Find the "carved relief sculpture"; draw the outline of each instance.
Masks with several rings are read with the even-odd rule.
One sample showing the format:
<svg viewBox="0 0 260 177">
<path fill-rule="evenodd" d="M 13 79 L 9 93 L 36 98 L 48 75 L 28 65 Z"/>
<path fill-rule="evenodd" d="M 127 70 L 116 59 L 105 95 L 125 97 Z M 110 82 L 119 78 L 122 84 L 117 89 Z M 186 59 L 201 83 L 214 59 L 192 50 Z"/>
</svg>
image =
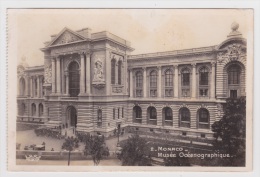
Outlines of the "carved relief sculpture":
<svg viewBox="0 0 260 177">
<path fill-rule="evenodd" d="M 47 66 L 45 67 L 44 76 L 44 83 L 47 84 L 52 82 L 52 69 L 50 64 L 49 66 Z"/>
<path fill-rule="evenodd" d="M 97 58 L 94 64 L 95 64 L 94 72 L 94 76 L 92 82 L 93 86 L 99 89 L 103 88 L 105 85 L 104 72 L 103 67 L 103 63 L 101 59 L 99 58 Z"/>
</svg>

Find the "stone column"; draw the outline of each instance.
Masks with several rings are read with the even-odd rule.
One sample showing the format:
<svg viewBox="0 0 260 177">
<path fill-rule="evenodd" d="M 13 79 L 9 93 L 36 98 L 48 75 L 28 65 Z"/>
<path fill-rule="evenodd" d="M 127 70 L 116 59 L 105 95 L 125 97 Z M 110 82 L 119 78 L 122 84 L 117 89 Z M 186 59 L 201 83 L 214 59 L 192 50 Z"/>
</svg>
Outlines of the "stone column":
<svg viewBox="0 0 260 177">
<path fill-rule="evenodd" d="M 196 89 L 197 91 L 196 86 L 196 63 L 193 63 L 192 66 L 192 98 L 195 98 L 196 96 Z"/>
<path fill-rule="evenodd" d="M 91 93 L 91 60 L 89 51 L 87 54 L 86 52 L 86 92 L 89 96 Z"/>
<path fill-rule="evenodd" d="M 37 76 L 37 97 L 40 97 L 40 76 Z"/>
<path fill-rule="evenodd" d="M 84 59 L 84 55 L 82 52 L 80 55 L 81 66 L 80 64 L 80 94 L 84 94 L 85 92 L 85 75 L 84 68 L 85 64 Z"/>
<path fill-rule="evenodd" d="M 58 56 L 56 59 L 56 66 L 57 70 L 56 68 L 57 76 L 56 74 L 57 78 L 56 80 L 57 88 L 57 93 L 60 94 L 61 89 L 61 85 L 60 70 L 61 66 L 60 63 L 60 59 Z"/>
<path fill-rule="evenodd" d="M 66 95 L 69 95 L 69 74 L 66 70 L 65 74 L 66 86 Z"/>
<path fill-rule="evenodd" d="M 30 81 L 31 79 L 30 88 L 30 95 L 32 98 L 34 94 L 32 93 L 34 92 L 33 89 L 33 76 L 31 76 Z"/>
<path fill-rule="evenodd" d="M 143 97 L 146 98 L 147 96 L 147 87 L 146 74 L 146 68 L 145 67 L 141 68 L 143 69 Z"/>
<path fill-rule="evenodd" d="M 133 73 L 132 69 L 129 69 L 130 73 L 130 91 L 129 89 L 130 93 L 130 97 L 133 98 Z"/>
<path fill-rule="evenodd" d="M 55 93 L 56 91 L 56 85 L 55 80 L 56 82 L 55 76 L 56 78 L 55 65 L 55 60 L 53 57 L 52 62 L 52 93 Z"/>
<path fill-rule="evenodd" d="M 212 62 L 211 65 L 212 63 L 211 79 L 211 84 L 210 89 L 211 87 L 210 94 L 211 96 L 210 97 L 214 99 L 215 97 L 215 85 L 216 87 L 215 82 L 215 77 L 216 67 L 215 69 L 216 62 Z"/>
<path fill-rule="evenodd" d="M 158 97 L 161 97 L 161 93 L 162 91 L 161 87 L 162 83 L 161 84 L 161 79 L 162 75 L 161 77 L 162 73 L 161 70 L 161 66 L 158 66 L 158 84 L 157 82 L 158 86 Z"/>
<path fill-rule="evenodd" d="M 178 89 L 179 91 L 178 87 L 179 85 L 178 81 L 179 77 L 178 72 L 178 65 L 174 65 L 174 84 L 173 82 L 174 86 L 174 97 L 177 98 L 178 98 Z"/>
</svg>

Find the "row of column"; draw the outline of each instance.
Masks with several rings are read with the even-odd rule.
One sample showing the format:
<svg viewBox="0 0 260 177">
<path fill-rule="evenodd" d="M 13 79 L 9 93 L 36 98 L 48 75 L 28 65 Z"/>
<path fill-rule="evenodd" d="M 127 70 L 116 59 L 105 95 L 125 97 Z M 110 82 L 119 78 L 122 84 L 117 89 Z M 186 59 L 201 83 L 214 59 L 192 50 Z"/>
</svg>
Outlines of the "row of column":
<svg viewBox="0 0 260 177">
<path fill-rule="evenodd" d="M 174 69 L 173 86 L 174 84 L 174 97 L 177 98 L 179 97 L 179 79 L 178 74 L 179 76 L 178 69 L 178 65 L 173 65 Z M 194 98 L 196 97 L 196 93 L 197 89 L 196 84 L 197 83 L 196 76 L 196 63 L 193 63 L 192 66 L 192 93 L 191 97 Z M 212 62 L 211 81 L 210 85 L 211 91 L 210 89 L 211 98 L 215 98 L 215 71 L 216 73 L 215 66 L 215 62 Z M 161 66 L 158 66 L 158 96 L 156 97 L 162 97 L 162 89 L 161 85 L 162 73 Z M 146 98 L 147 96 L 147 92 L 146 67 L 143 67 L 143 97 Z M 134 95 L 134 88 L 133 83 L 134 85 L 133 78 L 133 69 L 130 69 L 130 97 L 133 97 Z"/>
<path fill-rule="evenodd" d="M 41 81 L 43 78 L 43 76 L 32 76 L 31 75 L 30 80 L 30 93 L 27 92 L 29 91 L 26 86 L 25 89 L 25 93 L 28 93 L 29 96 L 30 95 L 32 97 L 41 97 L 43 96 L 42 93 L 43 86 Z M 37 85 L 37 92 L 35 86 Z M 25 85 L 27 86 L 27 83 Z M 34 78 L 36 77 L 36 79 Z M 27 82 L 27 80 L 25 81 Z"/>
<path fill-rule="evenodd" d="M 84 53 L 80 53 L 80 62 L 81 60 L 80 67 L 80 95 L 84 95 L 85 94 L 90 95 L 90 88 L 91 90 L 90 83 L 90 59 L 90 54 L 86 52 L 86 56 Z M 61 76 L 64 73 L 61 73 L 61 59 L 59 56 L 57 57 L 52 58 L 52 93 L 61 94 Z M 69 73 L 68 68 L 64 71 L 65 79 L 65 88 L 63 89 L 62 90 L 65 90 L 65 94 L 68 95 L 69 95 Z M 85 69 L 86 67 L 86 71 L 85 73 Z"/>
</svg>

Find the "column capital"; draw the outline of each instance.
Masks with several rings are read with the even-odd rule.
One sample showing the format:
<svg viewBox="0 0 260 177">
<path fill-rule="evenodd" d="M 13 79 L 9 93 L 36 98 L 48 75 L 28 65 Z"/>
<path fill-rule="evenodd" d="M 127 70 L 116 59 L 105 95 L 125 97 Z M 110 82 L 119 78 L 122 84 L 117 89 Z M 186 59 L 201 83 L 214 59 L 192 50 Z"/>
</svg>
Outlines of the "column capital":
<svg viewBox="0 0 260 177">
<path fill-rule="evenodd" d="M 175 69 L 178 69 L 179 64 L 178 66 L 178 64 L 173 64 L 173 68 Z"/>
<path fill-rule="evenodd" d="M 161 70 L 161 67 L 163 66 L 157 66 L 157 69 Z"/>
<path fill-rule="evenodd" d="M 191 63 L 192 67 L 195 68 L 197 63 Z"/>
<path fill-rule="evenodd" d="M 142 70 L 145 71 L 146 71 L 146 68 L 148 67 L 142 67 Z"/>
<path fill-rule="evenodd" d="M 215 67 L 216 66 L 216 62 L 214 61 L 211 62 L 212 67 Z"/>
<path fill-rule="evenodd" d="M 127 70 L 130 72 L 132 72 L 134 68 L 128 68 Z"/>
</svg>

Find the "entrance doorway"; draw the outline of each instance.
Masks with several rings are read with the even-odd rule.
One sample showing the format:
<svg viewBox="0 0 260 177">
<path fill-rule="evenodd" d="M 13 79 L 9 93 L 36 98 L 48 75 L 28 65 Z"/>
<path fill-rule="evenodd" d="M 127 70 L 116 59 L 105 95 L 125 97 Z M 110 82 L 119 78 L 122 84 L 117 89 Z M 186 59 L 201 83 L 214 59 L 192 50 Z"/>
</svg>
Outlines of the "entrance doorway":
<svg viewBox="0 0 260 177">
<path fill-rule="evenodd" d="M 67 113 L 67 117 L 66 126 L 69 126 L 67 127 L 65 128 L 73 127 L 77 127 L 77 109 L 76 111 L 75 107 L 71 106 L 69 108 L 68 106 Z"/>
</svg>

